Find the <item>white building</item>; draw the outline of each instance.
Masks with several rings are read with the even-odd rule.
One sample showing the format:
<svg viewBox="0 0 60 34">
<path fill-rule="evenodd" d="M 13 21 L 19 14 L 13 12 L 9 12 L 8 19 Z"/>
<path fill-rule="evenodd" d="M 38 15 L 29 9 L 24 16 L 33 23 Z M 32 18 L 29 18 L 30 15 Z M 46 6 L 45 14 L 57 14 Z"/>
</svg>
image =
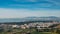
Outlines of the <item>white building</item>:
<svg viewBox="0 0 60 34">
<path fill-rule="evenodd" d="M 19 26 L 17 25 L 12 25 L 12 28 L 19 28 Z"/>
</svg>

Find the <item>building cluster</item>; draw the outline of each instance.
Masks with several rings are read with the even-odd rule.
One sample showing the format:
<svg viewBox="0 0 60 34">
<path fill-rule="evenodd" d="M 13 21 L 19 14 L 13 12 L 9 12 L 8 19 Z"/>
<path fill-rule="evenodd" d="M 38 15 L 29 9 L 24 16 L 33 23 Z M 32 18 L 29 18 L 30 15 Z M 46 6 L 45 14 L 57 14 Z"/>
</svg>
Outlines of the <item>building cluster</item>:
<svg viewBox="0 0 60 34">
<path fill-rule="evenodd" d="M 15 24 L 11 25 L 13 24 L 0 24 L 0 29 L 2 29 L 2 27 L 5 31 L 10 29 L 15 28 L 25 29 L 33 27 L 35 28 L 36 27 L 38 29 L 47 28 L 52 25 L 56 24 L 60 24 L 56 22 L 50 23 L 52 22 L 47 23 L 43 23 L 35 22 L 37 23 L 32 23 L 20 25 Z M 57 25 L 57 27 L 58 27 L 58 26 Z"/>
</svg>

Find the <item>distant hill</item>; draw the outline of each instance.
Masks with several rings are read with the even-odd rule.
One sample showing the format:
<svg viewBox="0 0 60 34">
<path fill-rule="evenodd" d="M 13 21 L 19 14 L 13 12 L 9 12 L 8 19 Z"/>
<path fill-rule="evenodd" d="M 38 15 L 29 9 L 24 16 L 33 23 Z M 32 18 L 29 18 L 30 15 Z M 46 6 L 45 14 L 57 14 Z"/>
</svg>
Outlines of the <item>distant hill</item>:
<svg viewBox="0 0 60 34">
<path fill-rule="evenodd" d="M 9 22 L 24 22 L 28 21 L 26 22 L 31 21 L 60 21 L 60 17 L 50 16 L 48 17 L 31 17 L 19 18 L 10 18 L 0 19 L 0 23 Z"/>
</svg>

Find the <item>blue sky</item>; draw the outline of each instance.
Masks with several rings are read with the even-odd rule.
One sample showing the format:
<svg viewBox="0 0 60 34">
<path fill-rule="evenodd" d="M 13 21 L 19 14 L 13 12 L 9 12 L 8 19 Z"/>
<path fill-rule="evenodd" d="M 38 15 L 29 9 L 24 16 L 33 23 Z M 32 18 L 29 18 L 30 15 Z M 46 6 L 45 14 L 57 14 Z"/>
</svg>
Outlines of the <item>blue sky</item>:
<svg viewBox="0 0 60 34">
<path fill-rule="evenodd" d="M 19 18 L 26 17 L 35 16 L 39 17 L 44 16 L 56 16 L 60 17 L 59 15 L 60 13 L 60 0 L 0 0 L 0 18 Z"/>
</svg>

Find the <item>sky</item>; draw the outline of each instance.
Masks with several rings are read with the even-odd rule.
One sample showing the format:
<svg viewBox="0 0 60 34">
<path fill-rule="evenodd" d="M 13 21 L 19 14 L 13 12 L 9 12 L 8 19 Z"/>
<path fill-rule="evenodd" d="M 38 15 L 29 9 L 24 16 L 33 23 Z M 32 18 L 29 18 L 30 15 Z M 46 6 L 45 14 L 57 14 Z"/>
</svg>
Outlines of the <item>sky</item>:
<svg viewBox="0 0 60 34">
<path fill-rule="evenodd" d="M 19 18 L 30 17 L 34 16 L 38 17 L 45 16 L 55 16 L 60 17 L 59 15 L 60 13 L 60 0 L 0 0 L 0 18 Z"/>
</svg>

